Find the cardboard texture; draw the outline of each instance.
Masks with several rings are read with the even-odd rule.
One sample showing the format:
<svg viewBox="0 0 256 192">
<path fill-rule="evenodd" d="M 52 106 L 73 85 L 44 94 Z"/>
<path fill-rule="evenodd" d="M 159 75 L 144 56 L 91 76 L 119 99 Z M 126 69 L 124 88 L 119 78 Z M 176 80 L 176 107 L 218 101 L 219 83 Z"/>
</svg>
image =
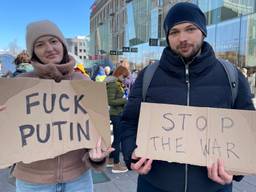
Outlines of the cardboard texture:
<svg viewBox="0 0 256 192">
<path fill-rule="evenodd" d="M 135 152 L 138 157 L 144 157 L 156 160 L 162 160 L 170 162 L 176 162 L 202 166 L 209 166 L 219 158 L 224 160 L 225 169 L 235 174 L 240 174 L 244 175 L 251 174 L 256 174 L 256 154 L 254 148 L 256 145 L 256 111 L 235 110 L 200 107 L 191 107 L 175 105 L 160 104 L 146 103 L 142 103 L 141 108 L 137 138 L 136 142 L 138 147 Z"/>
<path fill-rule="evenodd" d="M 107 99 L 107 94 L 105 84 L 89 81 L 82 80 L 62 81 L 58 84 L 52 80 L 45 80 L 33 78 L 3 79 L 0 80 L 0 88 L 1 92 L 0 99 L 0 105 L 4 105 L 8 106 L 5 110 L 0 112 L 0 168 L 5 168 L 17 162 L 22 161 L 26 163 L 55 157 L 66 152 L 82 148 L 94 148 L 98 139 L 101 135 L 104 147 L 111 146 L 109 117 Z"/>
</svg>

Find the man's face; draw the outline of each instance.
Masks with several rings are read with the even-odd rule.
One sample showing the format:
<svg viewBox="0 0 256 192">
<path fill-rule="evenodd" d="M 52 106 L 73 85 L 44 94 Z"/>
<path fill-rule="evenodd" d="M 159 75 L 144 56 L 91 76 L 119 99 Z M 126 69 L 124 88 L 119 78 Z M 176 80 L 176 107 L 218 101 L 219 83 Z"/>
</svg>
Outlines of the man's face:
<svg viewBox="0 0 256 192">
<path fill-rule="evenodd" d="M 168 37 L 169 44 L 172 50 L 177 54 L 181 56 L 186 60 L 189 60 L 193 58 L 201 48 L 203 41 L 204 37 L 202 31 L 194 25 L 190 23 L 181 23 L 183 24 L 178 24 L 171 28 L 169 32 Z"/>
</svg>

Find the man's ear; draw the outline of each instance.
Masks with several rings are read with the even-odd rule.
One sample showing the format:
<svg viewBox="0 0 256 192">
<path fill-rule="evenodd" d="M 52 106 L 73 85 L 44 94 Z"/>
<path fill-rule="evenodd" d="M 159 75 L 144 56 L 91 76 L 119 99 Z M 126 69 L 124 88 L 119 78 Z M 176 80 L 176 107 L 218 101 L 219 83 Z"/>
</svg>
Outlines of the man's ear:
<svg viewBox="0 0 256 192">
<path fill-rule="evenodd" d="M 201 31 L 203 37 L 203 41 L 204 41 L 206 37 L 204 33 Z"/>
</svg>

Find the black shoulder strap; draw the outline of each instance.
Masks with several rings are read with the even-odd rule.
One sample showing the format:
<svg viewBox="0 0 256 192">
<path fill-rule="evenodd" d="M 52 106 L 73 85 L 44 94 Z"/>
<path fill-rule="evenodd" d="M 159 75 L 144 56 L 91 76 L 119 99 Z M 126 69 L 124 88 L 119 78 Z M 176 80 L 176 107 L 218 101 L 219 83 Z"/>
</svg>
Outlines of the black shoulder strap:
<svg viewBox="0 0 256 192">
<path fill-rule="evenodd" d="M 218 59 L 224 68 L 228 77 L 229 82 L 232 94 L 232 106 L 233 106 L 237 97 L 238 91 L 238 72 L 236 67 L 231 63 L 223 59 L 218 58 Z"/>
<path fill-rule="evenodd" d="M 156 61 L 156 62 L 147 66 L 143 75 L 142 93 L 142 97 L 143 101 L 145 101 L 147 92 L 147 90 L 150 84 L 154 74 L 159 65 L 159 61 Z"/>
</svg>

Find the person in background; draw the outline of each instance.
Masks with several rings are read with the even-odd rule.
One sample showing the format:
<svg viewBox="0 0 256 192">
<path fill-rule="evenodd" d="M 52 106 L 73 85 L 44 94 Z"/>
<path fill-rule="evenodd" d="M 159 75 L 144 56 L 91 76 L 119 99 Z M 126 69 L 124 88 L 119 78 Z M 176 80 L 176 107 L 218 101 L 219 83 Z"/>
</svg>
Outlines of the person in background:
<svg viewBox="0 0 256 192">
<path fill-rule="evenodd" d="M 109 66 L 105 66 L 104 69 L 105 75 L 107 76 L 111 75 L 111 68 Z"/>
<path fill-rule="evenodd" d="M 102 66 L 99 66 L 99 68 L 96 76 L 95 79 L 96 82 L 103 82 L 105 80 L 106 76 L 104 69 Z"/>
<path fill-rule="evenodd" d="M 4 73 L 2 74 L 1 75 L 0 77 L 5 78 L 12 78 L 13 77 L 13 73 L 9 70 Z"/>
<path fill-rule="evenodd" d="M 128 69 L 129 73 L 129 75 L 126 79 L 125 77 L 123 84 L 125 85 L 124 91 L 125 89 L 125 96 L 128 100 L 128 96 L 132 87 L 132 86 L 134 83 L 132 75 L 130 72 L 130 65 L 128 60 L 126 59 L 124 59 L 120 61 L 120 65 Z"/>
<path fill-rule="evenodd" d="M 255 96 L 255 87 L 256 83 L 255 82 L 256 78 L 256 74 L 254 70 L 254 68 L 250 67 L 252 68 L 249 68 L 247 75 L 247 77 L 249 84 L 251 92 L 252 98 L 256 97 Z"/>
<path fill-rule="evenodd" d="M 18 54 L 14 61 L 14 63 L 16 66 L 16 70 L 13 74 L 13 78 L 14 77 L 22 73 L 30 72 L 33 71 L 33 66 L 31 64 L 30 58 L 29 54 L 25 51 L 23 51 L 19 54 Z"/>
<path fill-rule="evenodd" d="M 134 84 L 134 83 L 136 80 L 139 72 L 137 72 L 139 71 L 135 69 L 133 70 L 132 71 L 131 76 L 133 84 Z"/>
<path fill-rule="evenodd" d="M 90 168 L 99 168 L 103 166 L 109 153 L 113 151 L 113 149 L 109 148 L 104 152 L 101 146 L 101 139 L 99 139 L 94 149 L 80 149 L 72 151 L 66 153 L 51 159 L 42 160 L 26 164 L 22 162 L 17 163 L 12 174 L 16 177 L 16 192 L 53 192 L 57 191 L 68 192 L 93 192 L 93 185 L 91 172 Z M 34 70 L 30 72 L 21 74 L 17 77 L 37 78 L 44 79 L 52 79 L 58 82 L 65 80 L 72 80 L 76 79 L 87 80 L 91 80 L 79 72 L 75 72 L 73 69 L 75 64 L 75 59 L 68 55 L 66 41 L 60 29 L 53 23 L 47 20 L 43 20 L 30 23 L 27 27 L 26 36 L 26 44 L 29 55 L 31 55 L 31 60 Z"/>
<path fill-rule="evenodd" d="M 120 60 L 119 66 L 120 65 L 128 69 L 129 71 L 130 69 L 130 65 L 128 59 L 124 59 Z"/>
<path fill-rule="evenodd" d="M 3 65 L 4 64 L 0 63 L 0 78 L 9 78 L 13 77 L 13 75 L 11 71 L 9 70 L 8 70 L 4 72 L 3 69 Z"/>
<path fill-rule="evenodd" d="M 83 64 L 81 63 L 77 64 L 76 64 L 74 68 L 75 72 L 80 72 L 81 73 L 88 78 L 89 78 L 89 77 L 88 73 L 87 73 L 85 68 Z"/>
<path fill-rule="evenodd" d="M 243 67 L 241 70 L 242 74 L 247 78 L 248 76 L 248 72 L 247 68 Z"/>
<path fill-rule="evenodd" d="M 167 46 L 163 51 L 159 63 L 147 91 L 146 97 L 144 102 L 182 105 L 187 106 L 207 107 L 250 110 L 254 110 L 248 83 L 243 74 L 238 70 L 238 94 L 234 104 L 232 101 L 232 93 L 227 75 L 221 63 L 216 57 L 211 45 L 204 40 L 207 35 L 206 18 L 204 14 L 197 5 L 186 2 L 174 4 L 168 12 L 164 21 L 164 28 L 166 36 Z M 144 70 L 139 75 L 134 84 L 127 103 L 124 110 L 121 123 L 122 131 L 122 149 L 127 167 L 139 173 L 137 188 L 137 192 L 182 192 L 232 192 L 232 180 L 240 181 L 243 177 L 233 175 L 225 170 L 224 162 L 220 159 L 209 167 L 205 167 L 157 160 L 153 160 L 142 157 L 137 157 L 134 152 L 136 148 L 136 136 L 141 103 L 142 101 L 142 91 Z"/>
<path fill-rule="evenodd" d="M 121 146 L 120 139 L 121 135 L 120 118 L 123 111 L 124 106 L 127 102 L 128 101 L 124 98 L 124 94 L 123 83 L 124 79 L 128 77 L 129 73 L 128 69 L 122 66 L 118 66 L 111 76 L 109 76 L 105 79 L 107 90 L 108 99 L 108 103 L 110 107 L 109 114 L 110 112 L 110 119 L 112 123 L 113 127 L 113 135 L 114 139 L 112 145 L 112 147 L 116 149 L 110 155 L 108 166 L 112 166 L 113 164 L 112 171 L 114 173 L 120 173 L 127 172 L 128 170 L 125 166 L 120 163 L 120 144 Z"/>
</svg>

